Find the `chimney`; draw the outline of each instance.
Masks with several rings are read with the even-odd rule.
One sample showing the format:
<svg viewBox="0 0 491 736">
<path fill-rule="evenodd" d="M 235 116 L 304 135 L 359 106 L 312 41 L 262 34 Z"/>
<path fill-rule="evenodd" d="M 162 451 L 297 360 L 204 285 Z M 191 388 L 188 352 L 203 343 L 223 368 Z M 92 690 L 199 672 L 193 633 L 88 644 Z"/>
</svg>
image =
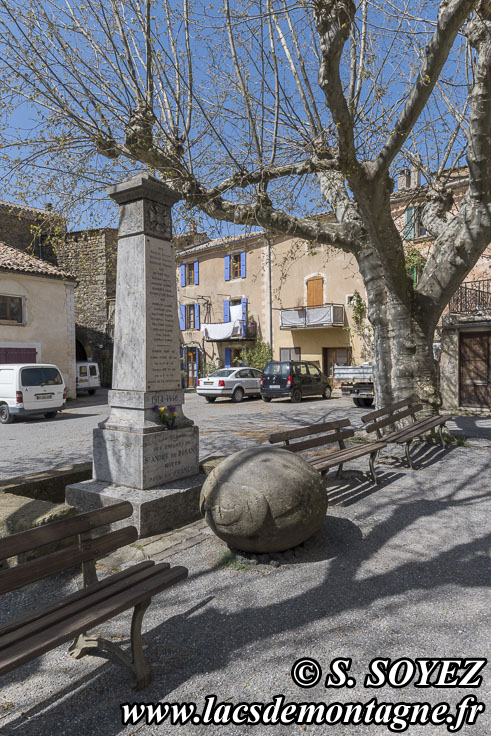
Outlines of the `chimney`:
<svg viewBox="0 0 491 736">
<path fill-rule="evenodd" d="M 412 169 L 410 173 L 410 185 L 411 189 L 416 188 L 421 186 L 421 173 L 419 169 Z"/>
<path fill-rule="evenodd" d="M 411 174 L 410 170 L 406 167 L 399 172 L 398 177 L 398 190 L 406 189 L 411 186 Z"/>
</svg>

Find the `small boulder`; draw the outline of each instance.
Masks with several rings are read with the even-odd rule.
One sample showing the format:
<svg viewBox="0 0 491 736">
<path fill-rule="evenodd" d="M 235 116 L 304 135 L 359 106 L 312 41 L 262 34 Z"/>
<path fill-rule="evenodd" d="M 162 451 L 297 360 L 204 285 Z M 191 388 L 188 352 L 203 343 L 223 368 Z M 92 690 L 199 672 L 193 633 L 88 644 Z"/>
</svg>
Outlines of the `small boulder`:
<svg viewBox="0 0 491 736">
<path fill-rule="evenodd" d="M 245 551 L 257 553 L 277 552 L 292 548 L 309 538 L 320 528 L 325 518 L 327 506 L 327 495 L 322 476 L 301 457 L 284 449 L 262 446 L 239 451 L 230 456 L 211 471 L 202 488 L 200 499 L 200 510 L 213 532 L 230 546 Z"/>
</svg>

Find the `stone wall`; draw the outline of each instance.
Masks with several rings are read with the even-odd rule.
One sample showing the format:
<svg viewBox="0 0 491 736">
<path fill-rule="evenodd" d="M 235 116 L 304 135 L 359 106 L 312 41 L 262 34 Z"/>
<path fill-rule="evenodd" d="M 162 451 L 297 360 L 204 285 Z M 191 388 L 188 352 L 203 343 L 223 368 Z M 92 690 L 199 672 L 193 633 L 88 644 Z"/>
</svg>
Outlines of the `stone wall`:
<svg viewBox="0 0 491 736">
<path fill-rule="evenodd" d="M 32 208 L 23 208 L 18 205 L 0 203 L 0 240 L 13 247 L 54 264 L 57 262 L 56 256 L 57 244 L 66 229 L 63 218 L 46 210 L 36 210 Z"/>
<path fill-rule="evenodd" d="M 111 312 L 108 300 L 114 299 L 115 292 L 117 244 L 117 230 L 110 228 L 72 232 L 66 235 L 64 242 L 58 249 L 57 256 L 58 265 L 76 276 L 78 283 L 75 293 L 75 307 L 76 339 L 84 348 L 88 358 L 99 364 L 103 385 L 111 386 L 113 345 L 112 340 L 112 327 L 109 323 Z"/>
</svg>

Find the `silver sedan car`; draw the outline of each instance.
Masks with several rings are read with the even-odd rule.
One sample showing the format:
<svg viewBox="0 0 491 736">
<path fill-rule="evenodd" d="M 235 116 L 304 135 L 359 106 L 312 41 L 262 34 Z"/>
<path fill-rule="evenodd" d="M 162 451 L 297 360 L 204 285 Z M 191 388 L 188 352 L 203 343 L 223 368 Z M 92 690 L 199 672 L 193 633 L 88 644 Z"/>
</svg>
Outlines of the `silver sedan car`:
<svg viewBox="0 0 491 736">
<path fill-rule="evenodd" d="M 219 369 L 206 377 L 198 379 L 197 394 L 205 397 L 206 401 L 211 403 L 215 401 L 217 397 L 229 397 L 233 402 L 238 403 L 246 396 L 260 396 L 260 385 L 261 371 L 250 367 L 243 366 L 236 368 L 227 368 Z"/>
</svg>

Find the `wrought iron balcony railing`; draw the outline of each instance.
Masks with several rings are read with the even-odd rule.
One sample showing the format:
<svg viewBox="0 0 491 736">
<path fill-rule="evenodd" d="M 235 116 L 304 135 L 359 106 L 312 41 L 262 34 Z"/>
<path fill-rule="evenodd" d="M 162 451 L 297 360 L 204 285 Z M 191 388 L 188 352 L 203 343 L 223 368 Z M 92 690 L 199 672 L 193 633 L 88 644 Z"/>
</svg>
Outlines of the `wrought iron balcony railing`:
<svg viewBox="0 0 491 736">
<path fill-rule="evenodd" d="M 315 307 L 308 307 L 304 306 L 291 309 L 280 310 L 280 329 L 307 329 L 320 327 L 337 326 L 344 326 L 345 322 L 345 310 L 343 305 L 331 304 L 325 304 Z"/>
<path fill-rule="evenodd" d="M 491 279 L 484 279 L 484 280 L 464 282 L 458 289 L 450 301 L 449 306 L 449 311 L 454 313 L 467 314 L 483 314 L 491 312 Z"/>
</svg>

